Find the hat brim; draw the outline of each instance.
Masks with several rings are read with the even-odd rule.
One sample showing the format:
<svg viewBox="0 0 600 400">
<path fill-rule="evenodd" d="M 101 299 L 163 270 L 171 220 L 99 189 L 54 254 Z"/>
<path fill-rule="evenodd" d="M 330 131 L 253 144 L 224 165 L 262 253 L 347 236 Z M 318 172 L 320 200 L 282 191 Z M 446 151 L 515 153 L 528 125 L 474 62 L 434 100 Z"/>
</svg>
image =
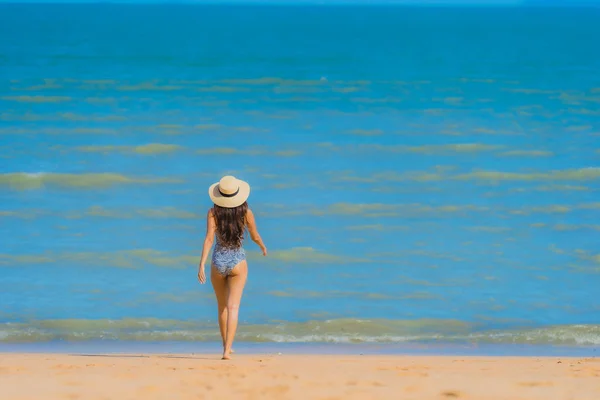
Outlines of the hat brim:
<svg viewBox="0 0 600 400">
<path fill-rule="evenodd" d="M 219 190 L 219 184 L 218 182 L 210 186 L 208 192 L 210 197 L 214 204 L 221 207 L 229 208 L 233 208 L 237 207 L 241 205 L 248 199 L 250 192 L 250 187 L 248 183 L 242 180 L 238 180 L 239 186 L 239 190 L 235 196 L 230 197 L 226 197 L 221 194 Z"/>
</svg>

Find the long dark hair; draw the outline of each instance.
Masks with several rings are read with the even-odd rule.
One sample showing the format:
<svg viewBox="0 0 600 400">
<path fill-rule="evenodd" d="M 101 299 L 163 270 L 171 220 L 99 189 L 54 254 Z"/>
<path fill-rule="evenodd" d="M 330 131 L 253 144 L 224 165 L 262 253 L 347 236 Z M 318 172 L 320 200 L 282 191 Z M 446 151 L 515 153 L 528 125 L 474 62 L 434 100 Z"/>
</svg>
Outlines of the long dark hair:
<svg viewBox="0 0 600 400">
<path fill-rule="evenodd" d="M 229 208 L 221 207 L 215 204 L 213 207 L 213 212 L 216 222 L 216 232 L 220 243 L 226 247 L 240 247 L 244 238 L 245 228 L 245 219 L 248 208 L 247 201 L 242 204 L 234 208 Z"/>
</svg>

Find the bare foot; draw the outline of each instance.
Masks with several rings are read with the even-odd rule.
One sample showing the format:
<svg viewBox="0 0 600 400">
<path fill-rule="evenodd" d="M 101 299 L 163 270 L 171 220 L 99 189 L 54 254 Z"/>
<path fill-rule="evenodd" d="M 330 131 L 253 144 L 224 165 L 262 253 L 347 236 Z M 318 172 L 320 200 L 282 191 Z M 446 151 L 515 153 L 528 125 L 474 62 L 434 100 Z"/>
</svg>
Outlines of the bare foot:
<svg viewBox="0 0 600 400">
<path fill-rule="evenodd" d="M 230 352 L 228 353 L 224 352 L 222 358 L 222 360 L 230 360 L 231 358 Z"/>
</svg>

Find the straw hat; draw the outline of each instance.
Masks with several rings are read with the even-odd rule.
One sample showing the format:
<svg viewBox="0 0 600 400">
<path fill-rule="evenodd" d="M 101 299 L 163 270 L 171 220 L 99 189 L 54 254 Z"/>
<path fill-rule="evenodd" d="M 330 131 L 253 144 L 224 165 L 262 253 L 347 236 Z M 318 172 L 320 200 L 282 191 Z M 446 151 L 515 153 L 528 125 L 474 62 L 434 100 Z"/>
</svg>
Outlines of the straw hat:
<svg viewBox="0 0 600 400">
<path fill-rule="evenodd" d="M 238 179 L 233 176 L 223 176 L 219 182 L 210 186 L 208 193 L 213 203 L 221 207 L 230 208 L 234 208 L 243 204 L 248 199 L 250 192 L 250 187 L 248 183 Z"/>
</svg>

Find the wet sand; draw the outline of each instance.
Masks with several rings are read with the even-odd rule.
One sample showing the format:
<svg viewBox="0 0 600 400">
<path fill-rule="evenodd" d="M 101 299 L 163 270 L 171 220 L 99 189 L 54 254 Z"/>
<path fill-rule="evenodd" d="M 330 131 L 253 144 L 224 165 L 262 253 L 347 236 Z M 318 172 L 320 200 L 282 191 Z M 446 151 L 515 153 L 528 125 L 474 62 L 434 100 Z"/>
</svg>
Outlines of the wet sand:
<svg viewBox="0 0 600 400">
<path fill-rule="evenodd" d="M 328 355 L 235 355 L 232 361 L 220 361 L 217 355 L 115 355 L 17 354 L 5 353 L 0 355 L 0 391 L 2 399 L 10 400 L 43 399 L 121 399 L 329 399 L 465 399 L 492 400 L 497 399 L 600 400 L 600 358 L 415 356 Z"/>
</svg>

